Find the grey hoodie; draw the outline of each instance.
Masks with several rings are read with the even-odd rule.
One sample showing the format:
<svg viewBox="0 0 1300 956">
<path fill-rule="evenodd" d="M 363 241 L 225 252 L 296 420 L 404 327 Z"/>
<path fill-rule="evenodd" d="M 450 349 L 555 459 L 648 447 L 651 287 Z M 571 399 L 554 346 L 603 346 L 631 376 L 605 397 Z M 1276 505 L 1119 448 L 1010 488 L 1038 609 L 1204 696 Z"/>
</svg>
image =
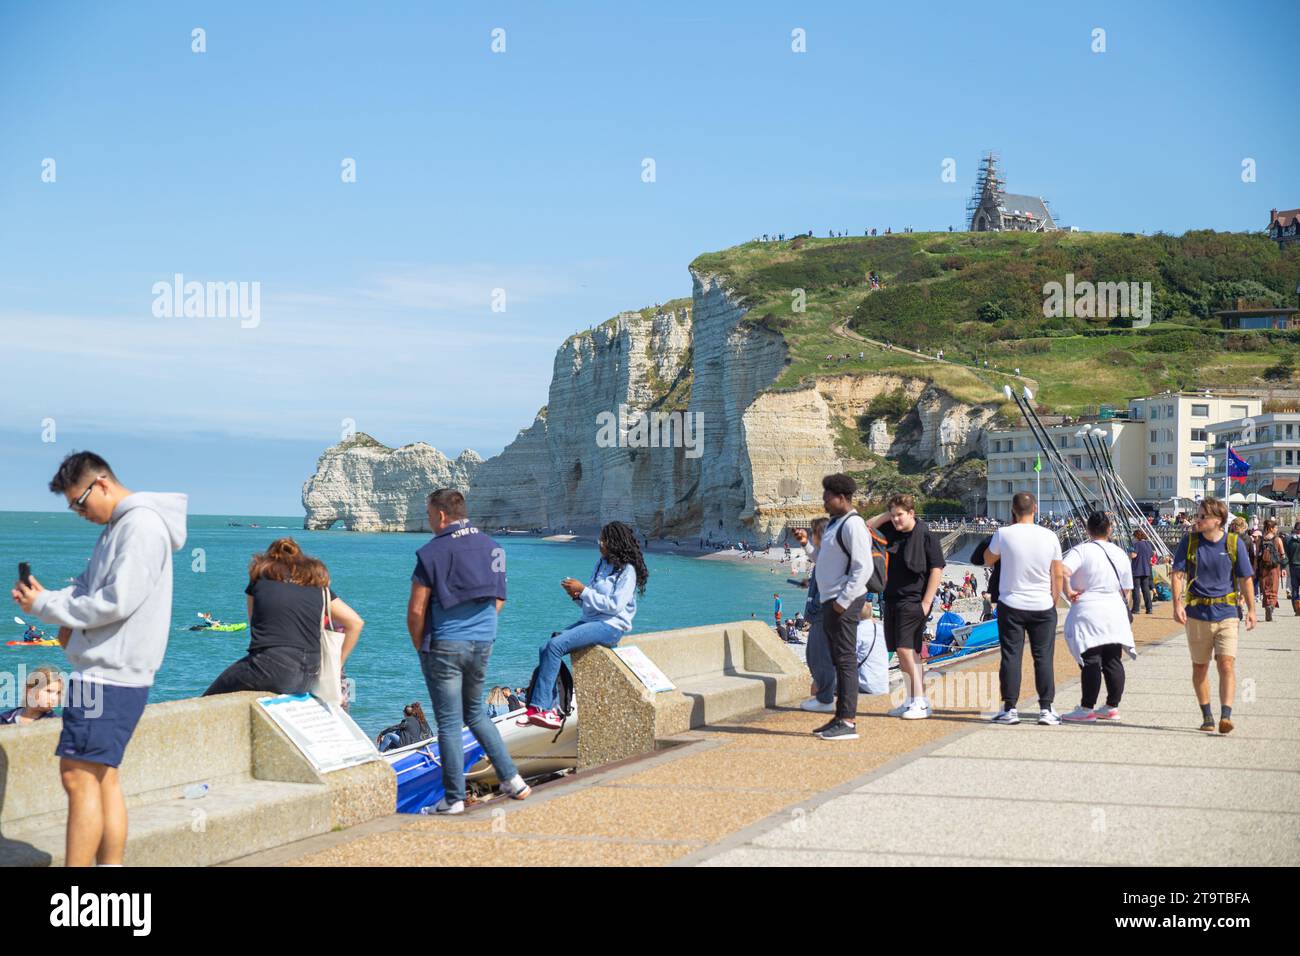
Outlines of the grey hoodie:
<svg viewBox="0 0 1300 956">
<path fill-rule="evenodd" d="M 67 589 L 41 592 L 31 610 L 45 623 L 74 628 L 65 652 L 77 675 L 90 679 L 126 686 L 150 686 L 164 656 L 172 621 L 173 553 L 185 544 L 187 495 L 168 493 L 132 493 L 118 504 L 97 542 L 86 570 Z"/>
</svg>

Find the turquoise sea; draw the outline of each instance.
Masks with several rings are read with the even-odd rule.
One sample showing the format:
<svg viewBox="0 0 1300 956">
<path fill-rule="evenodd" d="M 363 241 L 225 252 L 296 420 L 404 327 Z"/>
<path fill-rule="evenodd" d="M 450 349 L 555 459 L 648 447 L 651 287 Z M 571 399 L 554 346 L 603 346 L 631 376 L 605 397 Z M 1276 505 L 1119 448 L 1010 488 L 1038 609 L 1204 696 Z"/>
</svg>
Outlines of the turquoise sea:
<svg viewBox="0 0 1300 956">
<path fill-rule="evenodd" d="M 428 535 L 303 531 L 301 518 L 254 516 L 190 516 L 185 548 L 175 555 L 173 622 L 167 653 L 151 695 L 151 703 L 195 696 L 247 649 L 248 631 L 225 634 L 187 631 L 201 610 L 228 622 L 246 621 L 245 594 L 249 558 L 279 536 L 290 536 L 329 566 L 335 591 L 365 619 L 367 625 L 346 669 L 358 686 L 352 716 L 371 735 L 400 718 L 403 705 L 419 699 L 432 719 L 432 711 L 404 621 L 415 551 Z M 646 557 L 651 576 L 645 597 L 639 598 L 634 630 L 642 632 L 751 618 L 772 621 L 773 591 L 780 593 L 787 617 L 803 607 L 805 592 L 787 583 L 788 570 L 761 562 L 747 564 L 652 554 Z M 586 581 L 598 556 L 595 547 L 505 535 L 496 538 L 506 551 L 509 599 L 502 613 L 489 676 L 490 684 L 524 685 L 537 661 L 537 649 L 550 634 L 576 619 L 574 605 L 558 584 L 566 576 Z M 70 513 L 0 512 L 0 557 L 13 581 L 19 561 L 27 560 L 45 588 L 60 588 L 82 571 L 101 529 Z M 31 666 L 66 663 L 60 647 L 0 647 L 4 670 L 12 672 L 20 662 Z M 21 629 L 12 619 L 22 611 L 12 601 L 0 632 L 6 641 L 21 638 Z M 203 570 L 195 570 L 194 549 L 202 549 Z"/>
</svg>

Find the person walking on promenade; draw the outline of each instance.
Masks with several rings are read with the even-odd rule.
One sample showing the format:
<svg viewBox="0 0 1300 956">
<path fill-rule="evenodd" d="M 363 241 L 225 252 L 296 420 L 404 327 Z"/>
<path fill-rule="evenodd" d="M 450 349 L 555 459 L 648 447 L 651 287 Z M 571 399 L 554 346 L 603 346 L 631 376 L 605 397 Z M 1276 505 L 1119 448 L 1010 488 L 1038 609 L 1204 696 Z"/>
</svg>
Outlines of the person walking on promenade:
<svg viewBox="0 0 1300 956">
<path fill-rule="evenodd" d="M 46 591 L 34 576 L 15 585 L 12 596 L 24 611 L 60 628 L 58 637 L 73 668 L 62 713 L 62 731 L 56 751 L 62 783 L 68 798 L 65 861 L 67 866 L 122 865 L 128 829 L 128 814 L 117 771 L 146 704 L 154 677 L 163 660 L 172 623 L 173 553 L 185 543 L 187 498 L 184 494 L 133 492 L 121 484 L 106 460 L 91 452 L 74 452 L 63 459 L 48 488 L 65 497 L 71 510 L 92 523 L 104 526 L 85 569 L 68 588 Z"/>
<path fill-rule="evenodd" d="M 434 537 L 418 550 L 407 609 L 407 629 L 417 654 L 435 712 L 445 794 L 433 808 L 439 815 L 464 813 L 465 786 L 463 768 L 462 724 L 466 725 L 487 754 L 501 783 L 502 792 L 515 799 L 525 799 L 530 793 L 492 721 L 487 717 L 484 695 L 486 673 L 497 631 L 498 615 L 506 600 L 505 550 L 469 522 L 464 494 L 445 487 L 428 495 L 427 515 Z"/>
<path fill-rule="evenodd" d="M 1049 726 L 1059 725 L 1061 719 L 1054 708 L 1054 653 L 1060 578 L 1053 571 L 1063 555 L 1056 534 L 1035 523 L 1036 498 L 1028 492 L 1017 492 L 1012 500 L 1013 523 L 995 531 L 984 558 L 986 566 L 1001 564 L 997 617 L 1001 659 L 999 677 L 1002 708 L 992 719 L 995 724 L 1019 724 L 1017 705 L 1020 694 L 1022 653 L 1027 636 L 1032 656 L 1040 711 L 1038 723 Z"/>
<path fill-rule="evenodd" d="M 906 719 L 923 719 L 931 716 L 932 707 L 924 689 L 921 656 L 926 634 L 925 628 L 936 593 L 940 586 L 946 564 L 938 538 L 930 530 L 926 522 L 916 517 L 914 496 L 896 493 L 887 503 L 887 510 L 867 521 L 867 527 L 883 536 L 888 557 L 882 609 L 886 649 L 896 654 L 907 689 L 907 695 L 901 704 L 889 711 L 889 715 Z"/>
<path fill-rule="evenodd" d="M 292 537 L 274 540 L 264 553 L 254 555 L 249 568 L 249 583 L 246 589 L 250 637 L 247 654 L 226 668 L 210 685 L 203 696 L 243 691 L 259 691 L 277 694 L 303 694 L 313 689 L 321 669 L 321 632 L 327 621 L 342 626 L 344 635 L 340 664 L 340 670 L 357 644 L 365 621 L 330 589 L 330 575 L 324 563 L 303 553 Z"/>
<path fill-rule="evenodd" d="M 1123 657 L 1125 651 L 1136 658 L 1128 599 L 1134 580 L 1123 550 L 1110 542 L 1111 520 L 1104 512 L 1093 512 L 1086 525 L 1090 540 L 1072 548 L 1058 565 L 1056 587 L 1071 603 L 1064 625 L 1065 639 L 1070 652 L 1082 669 L 1080 705 L 1062 717 L 1066 722 L 1091 723 L 1101 720 L 1117 721 L 1125 680 Z M 1105 706 L 1097 709 L 1096 702 L 1104 679 L 1107 694 Z"/>
<path fill-rule="evenodd" d="M 805 616 L 809 622 L 806 653 L 806 659 L 812 679 L 811 697 L 800 704 L 800 708 L 805 711 L 835 713 L 836 672 L 831 656 L 830 645 L 823 625 L 821 601 L 815 571 L 809 577 Z M 825 517 L 812 520 L 809 533 L 799 529 L 794 532 L 797 538 L 801 535 L 812 535 L 808 545 L 814 553 L 820 548 L 828 521 Z"/>
<path fill-rule="evenodd" d="M 872 570 L 871 535 L 864 520 L 853 507 L 852 500 L 857 489 L 856 482 L 848 475 L 837 473 L 823 478 L 823 504 L 830 518 L 820 547 L 812 553 L 818 590 L 822 603 L 822 620 L 836 674 L 836 710 L 831 720 L 812 732 L 826 740 L 857 740 L 856 720 L 858 693 L 857 630 Z M 807 549 L 807 532 L 795 529 L 796 540 Z"/>
<path fill-rule="evenodd" d="M 1294 615 L 1300 616 L 1300 521 L 1296 521 L 1291 534 L 1286 538 L 1285 547 L 1288 561 L 1289 577 L 1289 592 Z"/>
<path fill-rule="evenodd" d="M 1153 614 L 1152 605 L 1152 560 L 1154 556 L 1154 548 L 1144 530 L 1139 529 L 1134 532 L 1132 544 L 1127 555 L 1130 563 L 1130 572 L 1133 583 L 1131 611 L 1135 616 L 1139 610 L 1139 596 L 1145 604 L 1145 613 L 1149 615 Z"/>
<path fill-rule="evenodd" d="M 534 683 L 534 692 L 523 722 L 554 729 L 562 727 L 562 716 L 556 711 L 555 688 L 562 658 L 573 651 L 596 645 L 614 647 L 630 629 L 637 609 L 636 596 L 644 594 L 648 576 L 642 553 L 632 529 L 625 523 L 614 521 L 601 528 L 598 544 L 601 555 L 586 586 L 574 578 L 567 578 L 560 583 L 570 598 L 582 607 L 580 619 L 546 641 L 540 648 L 538 669 Z"/>
<path fill-rule="evenodd" d="M 1244 598 L 1246 631 L 1254 630 L 1256 623 L 1252 570 L 1246 540 L 1235 532 L 1224 532 L 1229 510 L 1222 500 L 1208 498 L 1201 501 L 1194 516 L 1194 530 L 1185 535 L 1174 550 L 1172 592 L 1174 620 L 1185 626 L 1193 670 L 1193 685 L 1202 714 L 1201 731 L 1209 733 L 1216 731 L 1210 702 L 1209 665 L 1212 656 L 1218 668 L 1221 711 L 1218 733 L 1225 734 L 1233 731 L 1232 710 L 1235 688 L 1235 667 L 1239 630 L 1236 611 L 1239 595 Z"/>
<path fill-rule="evenodd" d="M 1260 590 L 1265 611 L 1265 620 L 1269 622 L 1273 621 L 1273 610 L 1279 606 L 1278 596 L 1282 569 L 1288 563 L 1282 540 L 1278 532 L 1278 523 L 1276 518 L 1270 517 L 1264 521 L 1262 536 L 1259 543 L 1256 572 L 1260 580 Z"/>
</svg>

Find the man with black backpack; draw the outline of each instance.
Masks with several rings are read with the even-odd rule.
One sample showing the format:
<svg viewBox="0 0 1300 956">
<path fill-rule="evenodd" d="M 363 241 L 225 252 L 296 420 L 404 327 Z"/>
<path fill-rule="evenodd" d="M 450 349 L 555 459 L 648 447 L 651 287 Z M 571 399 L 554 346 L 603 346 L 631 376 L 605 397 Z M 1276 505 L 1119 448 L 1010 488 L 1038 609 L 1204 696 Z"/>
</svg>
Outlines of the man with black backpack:
<svg viewBox="0 0 1300 956">
<path fill-rule="evenodd" d="M 815 582 L 822 601 L 822 620 L 836 674 L 836 710 L 832 719 L 812 732 L 827 740 L 857 740 L 856 721 L 858 694 L 857 630 L 869 590 L 879 590 L 884 583 L 873 579 L 878 576 L 872 550 L 872 534 L 865 521 L 853 508 L 852 499 L 857 489 L 856 482 L 846 474 L 833 474 L 823 478 L 823 503 L 830 518 L 819 548 L 813 553 Z M 799 543 L 807 549 L 808 537 L 804 529 L 795 529 L 794 534 Z"/>
<path fill-rule="evenodd" d="M 902 704 L 889 712 L 890 716 L 906 719 L 922 719 L 930 717 L 933 709 L 924 689 L 921 656 L 926 634 L 925 628 L 946 564 L 938 538 L 932 534 L 926 522 L 916 517 L 914 496 L 896 493 L 887 503 L 887 510 L 866 523 L 873 532 L 878 529 L 885 542 L 887 565 L 882 611 L 887 650 L 896 653 L 900 669 L 908 688 L 908 693 Z"/>
</svg>

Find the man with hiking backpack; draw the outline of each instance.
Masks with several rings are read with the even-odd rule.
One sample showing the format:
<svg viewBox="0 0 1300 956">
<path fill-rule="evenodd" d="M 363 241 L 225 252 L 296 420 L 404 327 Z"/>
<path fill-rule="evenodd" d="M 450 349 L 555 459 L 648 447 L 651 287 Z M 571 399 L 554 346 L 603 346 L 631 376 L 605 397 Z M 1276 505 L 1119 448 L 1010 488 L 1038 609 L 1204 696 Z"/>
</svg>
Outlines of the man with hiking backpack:
<svg viewBox="0 0 1300 956">
<path fill-rule="evenodd" d="M 872 550 L 872 533 L 851 503 L 857 489 L 856 482 L 846 474 L 833 474 L 823 478 L 823 503 L 830 518 L 819 548 L 813 553 L 815 581 L 822 601 L 822 620 L 836 674 L 836 709 L 832 719 L 812 732 L 827 740 L 857 740 L 856 717 L 859 688 L 858 681 L 857 631 L 868 591 L 879 590 L 883 585 Z M 807 549 L 808 537 L 804 529 L 794 529 L 796 540 Z"/>
<path fill-rule="evenodd" d="M 882 608 L 886 648 L 897 655 L 899 667 L 907 686 L 907 695 L 901 704 L 889 711 L 889 715 L 906 719 L 923 719 L 931 716 L 932 709 L 923 685 L 922 651 L 926 637 L 926 623 L 946 565 L 940 542 L 924 521 L 916 517 L 914 497 L 907 494 L 896 494 L 887 501 L 887 510 L 866 522 L 869 529 L 880 534 L 885 543 L 887 569 Z"/>
<path fill-rule="evenodd" d="M 1200 502 L 1193 521 L 1194 529 L 1182 538 L 1173 552 L 1173 618 L 1185 627 L 1193 668 L 1193 684 L 1202 715 L 1201 732 L 1215 733 L 1208 676 L 1211 657 L 1215 659 L 1219 675 L 1221 717 L 1217 730 L 1223 735 L 1233 731 L 1232 709 L 1235 687 L 1235 662 L 1238 640 L 1237 604 L 1240 595 L 1246 602 L 1246 630 L 1253 630 L 1256 624 L 1253 572 L 1247 542 L 1236 534 L 1225 530 L 1229 512 L 1224 501 L 1208 498 Z"/>
</svg>

